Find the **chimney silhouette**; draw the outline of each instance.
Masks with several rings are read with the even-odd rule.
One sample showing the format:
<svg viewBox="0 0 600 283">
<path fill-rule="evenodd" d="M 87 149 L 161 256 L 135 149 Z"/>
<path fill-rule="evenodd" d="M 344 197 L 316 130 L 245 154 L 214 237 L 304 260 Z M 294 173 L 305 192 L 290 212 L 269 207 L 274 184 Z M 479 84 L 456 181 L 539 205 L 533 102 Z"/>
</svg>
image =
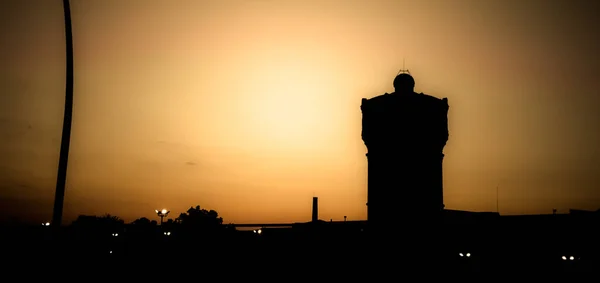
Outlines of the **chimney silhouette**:
<svg viewBox="0 0 600 283">
<path fill-rule="evenodd" d="M 318 220 L 318 197 L 313 197 L 312 215 L 312 222 L 317 222 Z"/>
</svg>

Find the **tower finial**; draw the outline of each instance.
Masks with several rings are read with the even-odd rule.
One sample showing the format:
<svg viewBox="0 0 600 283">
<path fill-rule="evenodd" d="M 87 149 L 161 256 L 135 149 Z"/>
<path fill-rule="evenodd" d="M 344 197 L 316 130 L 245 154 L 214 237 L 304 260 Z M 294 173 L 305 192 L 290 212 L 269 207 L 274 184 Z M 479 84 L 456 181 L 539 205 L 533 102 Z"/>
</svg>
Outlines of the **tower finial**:
<svg viewBox="0 0 600 283">
<path fill-rule="evenodd" d="M 401 68 L 397 74 L 398 75 L 402 73 L 405 73 L 410 75 L 410 74 L 409 70 L 405 68 L 405 60 L 403 57 L 403 65 L 402 70 Z"/>
</svg>

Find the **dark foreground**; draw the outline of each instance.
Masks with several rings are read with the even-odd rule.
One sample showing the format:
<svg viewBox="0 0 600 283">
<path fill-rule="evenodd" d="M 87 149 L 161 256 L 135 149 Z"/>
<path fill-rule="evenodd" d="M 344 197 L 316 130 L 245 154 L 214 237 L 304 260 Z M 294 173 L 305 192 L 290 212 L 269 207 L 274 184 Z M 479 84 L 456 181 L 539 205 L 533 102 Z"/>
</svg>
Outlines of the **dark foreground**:
<svg viewBox="0 0 600 283">
<path fill-rule="evenodd" d="M 37 229 L 5 232 L 3 238 L 5 265 L 7 270 L 13 265 L 22 270 L 37 270 L 59 266 L 64 269 L 83 270 L 102 270 L 101 275 L 132 273 L 140 268 L 150 269 L 170 266 L 170 270 L 179 270 L 178 274 L 213 272 L 228 277 L 244 274 L 261 277 L 273 274 L 286 274 L 292 278 L 297 274 L 312 272 L 342 278 L 362 277 L 367 278 L 396 276 L 415 273 L 430 277 L 445 274 L 467 274 L 481 272 L 502 274 L 511 273 L 534 272 L 539 275 L 569 272 L 597 272 L 599 265 L 598 246 L 590 241 L 570 241 L 558 242 L 548 238 L 529 238 L 525 235 L 499 236 L 494 240 L 481 238 L 468 240 L 449 237 L 414 237 L 400 236 L 377 238 L 364 233 L 348 235 L 338 235 L 278 233 L 266 230 L 262 233 L 233 231 L 203 234 L 199 232 L 184 235 L 175 231 L 133 231 L 117 233 L 96 233 L 76 231 L 58 231 Z"/>
</svg>

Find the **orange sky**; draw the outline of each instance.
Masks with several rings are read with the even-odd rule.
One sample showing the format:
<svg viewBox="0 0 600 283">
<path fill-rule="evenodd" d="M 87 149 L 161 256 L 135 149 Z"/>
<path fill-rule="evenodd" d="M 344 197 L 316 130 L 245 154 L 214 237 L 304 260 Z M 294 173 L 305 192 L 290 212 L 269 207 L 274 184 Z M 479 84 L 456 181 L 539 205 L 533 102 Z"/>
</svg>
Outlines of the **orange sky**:
<svg viewBox="0 0 600 283">
<path fill-rule="evenodd" d="M 309 221 L 313 196 L 319 196 L 321 220 L 366 219 L 366 151 L 360 136 L 360 99 L 392 91 L 392 81 L 404 61 L 416 80 L 416 90 L 449 99 L 450 138 L 444 153 L 445 203 L 447 208 L 478 211 L 496 211 L 496 185 L 499 189 L 501 214 L 566 212 L 568 208 L 600 209 L 599 101 L 599 24 L 594 22 L 600 6 L 593 1 L 275 1 L 162 1 L 72 0 L 75 64 L 74 115 L 65 209 L 66 224 L 80 214 L 113 214 L 130 221 L 142 216 L 157 218 L 152 211 L 165 207 L 178 214 L 195 205 L 217 210 L 228 223 Z M 15 217 L 23 220 L 44 221 L 50 220 L 55 186 L 64 101 L 64 27 L 61 1 L 9 1 L 0 2 L 0 196 L 3 218 Z"/>
</svg>

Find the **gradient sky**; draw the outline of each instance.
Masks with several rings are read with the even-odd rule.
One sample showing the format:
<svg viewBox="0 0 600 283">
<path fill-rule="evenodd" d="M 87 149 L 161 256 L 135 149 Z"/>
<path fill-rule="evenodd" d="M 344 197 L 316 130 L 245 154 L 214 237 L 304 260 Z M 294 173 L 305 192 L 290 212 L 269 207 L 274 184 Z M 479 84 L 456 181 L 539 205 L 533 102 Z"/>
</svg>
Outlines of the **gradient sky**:
<svg viewBox="0 0 600 283">
<path fill-rule="evenodd" d="M 195 205 L 217 210 L 226 222 L 243 223 L 309 221 L 312 197 L 319 196 L 321 220 L 366 219 L 366 149 L 361 139 L 360 100 L 393 91 L 392 81 L 404 61 L 416 80 L 416 91 L 450 99 L 450 136 L 444 162 L 446 208 L 476 211 L 496 211 L 496 189 L 499 185 L 499 212 L 506 214 L 567 212 L 568 208 L 600 209 L 600 110 L 600 75 L 599 6 L 596 1 L 349 1 L 335 0 L 315 1 L 237 1 L 72 0 L 75 74 L 73 127 L 65 205 L 66 224 L 80 214 L 113 214 L 130 221 L 143 216 L 155 219 L 154 210 L 165 207 L 178 214 Z M 0 1 L 0 217 L 44 222 L 51 218 L 64 107 L 65 53 L 62 0 Z"/>
</svg>

